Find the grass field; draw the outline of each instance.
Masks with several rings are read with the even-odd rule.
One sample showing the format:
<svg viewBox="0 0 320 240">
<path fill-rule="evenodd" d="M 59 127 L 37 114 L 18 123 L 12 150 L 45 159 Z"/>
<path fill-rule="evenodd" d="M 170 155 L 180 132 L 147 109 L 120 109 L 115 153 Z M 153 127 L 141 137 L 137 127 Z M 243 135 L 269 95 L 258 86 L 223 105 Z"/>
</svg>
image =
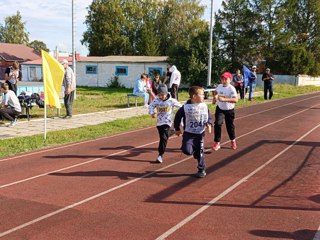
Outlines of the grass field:
<svg viewBox="0 0 320 240">
<path fill-rule="evenodd" d="M 155 120 L 145 115 L 122 120 L 116 120 L 112 122 L 103 123 L 93 126 L 83 127 L 66 131 L 60 131 L 50 132 L 50 135 L 45 142 L 42 134 L 33 136 L 1 140 L 0 153 L 0 157 L 4 157 L 34 150 L 73 142 L 77 142 L 101 137 L 136 129 L 155 125 Z M 106 111 L 112 109 L 123 108 L 127 107 L 127 94 L 133 91 L 129 89 L 112 89 L 104 88 L 78 87 L 77 92 L 77 98 L 74 104 L 73 110 L 75 114 L 93 112 Z M 316 92 L 320 92 L 320 87 L 310 86 L 297 87 L 286 85 L 275 85 L 274 90 L 275 94 L 273 99 L 278 99 L 285 98 L 307 93 Z M 254 104 L 264 103 L 263 96 L 256 97 L 254 102 L 244 101 L 239 101 L 235 107 L 242 107 Z M 33 117 L 43 117 L 43 109 L 36 107 L 34 107 L 31 112 Z M 179 99 L 181 103 L 185 102 L 188 98 L 187 90 L 183 90 L 179 92 Z M 48 111 L 48 116 L 56 114 L 55 108 Z M 210 111 L 214 112 L 214 106 L 208 103 Z M 259 88 L 255 91 L 260 91 L 263 89 Z M 143 105 L 142 98 L 140 104 Z M 64 108 L 60 111 L 64 112 Z"/>
</svg>

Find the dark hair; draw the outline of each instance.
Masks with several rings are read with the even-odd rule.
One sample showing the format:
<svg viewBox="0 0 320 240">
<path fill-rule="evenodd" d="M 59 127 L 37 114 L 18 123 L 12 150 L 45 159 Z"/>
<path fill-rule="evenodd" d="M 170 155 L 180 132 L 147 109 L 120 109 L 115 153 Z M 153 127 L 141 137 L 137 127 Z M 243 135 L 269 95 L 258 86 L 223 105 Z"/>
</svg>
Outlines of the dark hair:
<svg viewBox="0 0 320 240">
<path fill-rule="evenodd" d="M 202 88 L 204 87 L 196 86 L 191 86 L 189 89 L 188 94 L 189 92 L 189 97 L 192 98 L 192 96 L 198 94 L 199 91 L 204 89 Z"/>
<path fill-rule="evenodd" d="M 5 90 L 9 90 L 9 85 L 6 83 L 1 83 L 1 88 Z"/>
</svg>

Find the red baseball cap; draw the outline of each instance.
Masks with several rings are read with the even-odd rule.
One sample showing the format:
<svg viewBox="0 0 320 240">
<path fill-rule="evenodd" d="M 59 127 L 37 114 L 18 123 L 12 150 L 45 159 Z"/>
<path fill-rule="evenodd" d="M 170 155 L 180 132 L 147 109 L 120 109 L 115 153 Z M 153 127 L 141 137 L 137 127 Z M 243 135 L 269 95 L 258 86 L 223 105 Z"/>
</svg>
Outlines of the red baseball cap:
<svg viewBox="0 0 320 240">
<path fill-rule="evenodd" d="M 225 72 L 219 77 L 222 78 L 227 78 L 232 79 L 232 74 L 229 72 Z"/>
</svg>

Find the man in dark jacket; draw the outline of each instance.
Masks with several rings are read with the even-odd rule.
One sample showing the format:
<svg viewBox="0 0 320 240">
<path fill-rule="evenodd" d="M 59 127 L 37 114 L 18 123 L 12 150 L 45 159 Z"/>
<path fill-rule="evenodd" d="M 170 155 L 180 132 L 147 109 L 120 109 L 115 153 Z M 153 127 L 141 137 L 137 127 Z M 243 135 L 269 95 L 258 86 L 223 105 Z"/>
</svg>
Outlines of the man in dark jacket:
<svg viewBox="0 0 320 240">
<path fill-rule="evenodd" d="M 269 101 L 272 98 L 273 94 L 273 83 L 274 77 L 270 72 L 270 68 L 267 68 L 265 73 L 264 73 L 262 77 L 262 81 L 264 82 L 264 99 L 267 100 L 268 98 L 268 91 L 269 93 Z"/>
</svg>

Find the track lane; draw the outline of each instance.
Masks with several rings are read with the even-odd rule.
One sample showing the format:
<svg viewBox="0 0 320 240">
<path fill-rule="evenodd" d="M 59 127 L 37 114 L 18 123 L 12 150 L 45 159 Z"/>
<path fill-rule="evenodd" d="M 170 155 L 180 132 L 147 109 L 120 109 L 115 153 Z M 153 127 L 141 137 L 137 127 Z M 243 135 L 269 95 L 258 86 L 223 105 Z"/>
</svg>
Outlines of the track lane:
<svg viewBox="0 0 320 240">
<path fill-rule="evenodd" d="M 188 165 L 188 168 L 187 169 L 192 169 L 193 170 L 194 169 L 194 165 L 196 164 L 192 161 L 192 163 L 191 163 L 192 167 L 189 167 L 190 164 L 189 163 L 187 165 Z M 183 177 L 183 175 L 181 174 L 181 177 Z M 191 162 L 191 161 L 188 161 L 188 162 Z M 208 156 L 207 159 L 208 159 Z M 174 175 L 174 172 L 173 175 Z M 145 154 L 144 154 L 145 155 Z M 150 156 L 151 156 L 151 155 Z M 208 161 L 208 160 L 207 161 Z M 187 162 L 186 162 L 187 163 Z M 175 170 L 176 170 L 176 169 Z M 193 171 L 192 171 L 193 172 Z M 168 174 L 169 175 L 169 174 Z M 178 177 L 178 176 L 177 176 Z M 184 176 L 185 177 L 185 176 Z M 174 179 L 174 178 L 173 179 Z"/>
</svg>

